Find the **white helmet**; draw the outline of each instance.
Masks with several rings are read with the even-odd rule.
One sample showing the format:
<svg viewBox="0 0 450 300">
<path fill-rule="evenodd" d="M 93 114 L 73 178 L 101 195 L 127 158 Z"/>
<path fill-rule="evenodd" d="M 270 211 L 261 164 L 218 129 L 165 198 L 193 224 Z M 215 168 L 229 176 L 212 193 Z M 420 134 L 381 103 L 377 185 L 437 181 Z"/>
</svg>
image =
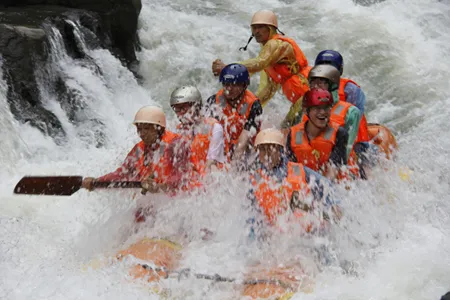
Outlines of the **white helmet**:
<svg viewBox="0 0 450 300">
<path fill-rule="evenodd" d="M 269 10 L 261 10 L 256 12 L 253 16 L 251 21 L 251 25 L 270 25 L 276 27 L 274 28 L 278 28 L 277 15 L 276 17 L 275 13 Z"/>
<path fill-rule="evenodd" d="M 183 86 L 178 88 L 173 91 L 170 97 L 170 105 L 172 106 L 177 104 L 186 103 L 194 103 L 200 105 L 202 104 L 202 98 L 201 94 L 198 89 L 194 86 Z"/>
<path fill-rule="evenodd" d="M 138 111 L 135 116 L 133 123 L 133 124 L 142 123 L 160 125 L 160 126 L 165 128 L 166 126 L 166 119 L 164 111 L 160 108 L 155 106 L 145 106 L 138 110 Z"/>
<path fill-rule="evenodd" d="M 312 68 L 309 73 L 308 78 L 310 82 L 313 78 L 323 78 L 328 80 L 332 83 L 339 85 L 340 81 L 340 73 L 338 69 L 332 65 L 327 65 L 323 64 L 321 65 L 317 65 Z"/>
<path fill-rule="evenodd" d="M 274 128 L 270 128 L 262 130 L 257 134 L 255 141 L 255 147 L 262 144 L 276 144 L 281 145 L 284 149 L 285 145 L 285 138 L 283 134 L 278 130 Z"/>
</svg>

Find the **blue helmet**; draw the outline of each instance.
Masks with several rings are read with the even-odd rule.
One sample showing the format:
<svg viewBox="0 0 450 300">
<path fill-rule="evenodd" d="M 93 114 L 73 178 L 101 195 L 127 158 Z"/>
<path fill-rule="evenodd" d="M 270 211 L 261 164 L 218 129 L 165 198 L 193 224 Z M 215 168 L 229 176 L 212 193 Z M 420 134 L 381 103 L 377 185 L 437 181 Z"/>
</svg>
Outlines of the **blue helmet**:
<svg viewBox="0 0 450 300">
<path fill-rule="evenodd" d="M 339 71 L 342 76 L 343 70 L 343 68 L 344 64 L 342 55 L 338 52 L 333 50 L 322 50 L 317 56 L 315 61 L 315 65 L 326 64 L 330 64 L 337 68 Z"/>
<path fill-rule="evenodd" d="M 245 83 L 248 85 L 250 82 L 250 77 L 249 73 L 247 69 L 244 65 L 234 63 L 228 65 L 223 68 L 220 74 L 219 80 L 222 84 L 229 83 L 235 84 L 238 83 Z"/>
</svg>

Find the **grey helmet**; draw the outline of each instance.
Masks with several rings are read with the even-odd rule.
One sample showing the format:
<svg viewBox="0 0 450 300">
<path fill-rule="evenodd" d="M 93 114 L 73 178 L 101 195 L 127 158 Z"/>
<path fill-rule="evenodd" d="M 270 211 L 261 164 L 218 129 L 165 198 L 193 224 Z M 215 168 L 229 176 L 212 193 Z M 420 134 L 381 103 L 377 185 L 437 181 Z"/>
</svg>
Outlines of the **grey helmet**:
<svg viewBox="0 0 450 300">
<path fill-rule="evenodd" d="M 338 69 L 331 65 L 315 65 L 310 71 L 308 78 L 309 82 L 313 78 L 322 78 L 327 79 L 332 83 L 338 86 L 339 86 L 340 80 L 340 73 Z"/>
<path fill-rule="evenodd" d="M 202 105 L 202 97 L 198 89 L 194 86 L 183 86 L 178 88 L 173 91 L 170 97 L 170 105 L 172 106 L 177 104 L 186 103 L 194 103 L 200 106 Z"/>
</svg>

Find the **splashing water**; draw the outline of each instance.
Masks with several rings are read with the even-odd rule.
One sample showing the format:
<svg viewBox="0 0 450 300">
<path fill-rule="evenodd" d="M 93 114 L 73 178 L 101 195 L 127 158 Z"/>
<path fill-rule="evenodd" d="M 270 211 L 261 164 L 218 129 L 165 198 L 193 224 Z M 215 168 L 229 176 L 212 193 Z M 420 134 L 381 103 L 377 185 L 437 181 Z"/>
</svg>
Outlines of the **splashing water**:
<svg viewBox="0 0 450 300">
<path fill-rule="evenodd" d="M 160 299 L 148 287 L 126 280 L 127 264 L 121 263 L 86 271 L 81 267 L 91 260 L 112 255 L 143 237 L 172 237 L 184 245 L 182 265 L 203 273 L 242 278 L 249 264 L 262 261 L 268 264 L 285 264 L 300 257 L 306 268 L 316 275 L 314 292 L 307 295 L 298 292 L 292 299 L 437 299 L 449 289 L 447 277 L 450 264 L 450 219 L 449 174 L 450 136 L 447 132 L 450 100 L 446 85 L 449 74 L 450 37 L 447 29 L 450 24 L 449 4 L 443 1 L 385 1 L 369 6 L 357 6 L 351 0 L 297 1 L 267 0 L 247 3 L 234 1 L 143 1 L 139 33 L 143 48 L 139 55 L 144 83 L 140 87 L 129 71 L 107 51 L 85 49 L 98 68 L 76 62 L 59 51 L 57 36 L 52 50 L 54 71 L 64 74 L 65 81 L 83 103 L 86 120 L 99 119 L 105 139 L 103 147 L 95 146 L 95 124 L 84 126 L 70 122 L 67 113 L 42 80 L 41 90 L 47 97 L 47 107 L 58 116 L 68 134 L 66 144 L 58 145 L 27 124 L 21 124 L 13 119 L 6 100 L 6 82 L 0 80 L 1 170 L 0 196 L 2 207 L 0 215 L 1 253 L 0 299 Z M 177 121 L 168 104 L 169 94 L 179 85 L 196 84 L 205 98 L 213 94 L 221 87 L 211 73 L 211 62 L 218 57 L 228 63 L 255 56 L 260 49 L 256 43 L 251 43 L 247 52 L 238 52 L 250 36 L 249 21 L 253 12 L 263 8 L 272 9 L 278 14 L 280 29 L 299 43 L 311 65 L 318 51 L 328 48 L 340 51 L 345 59 L 344 76 L 356 80 L 366 92 L 368 122 L 381 122 L 394 130 L 400 147 L 396 162 L 385 162 L 385 167 L 374 171 L 374 181 L 353 183 L 351 191 L 338 190 L 345 216 L 340 225 L 333 228 L 328 237 L 307 240 L 294 234 L 282 235 L 261 249 L 247 244 L 244 224 L 248 213 L 243 209 L 247 188 L 242 177 L 222 174 L 212 177 L 209 189 L 198 196 L 182 196 L 172 200 L 162 196 L 141 197 L 130 191 L 80 191 L 70 197 L 15 196 L 11 193 L 15 183 L 24 175 L 66 175 L 98 176 L 115 169 L 138 139 L 131 122 L 135 113 L 141 106 L 156 103 L 165 108 L 169 119 L 169 128 L 173 129 Z M 173 299 L 224 299 L 239 298 L 240 286 L 228 283 L 212 284 L 208 281 L 190 278 L 180 281 L 168 280 L 160 285 L 171 290 Z M 276 124 L 284 117 L 290 104 L 278 93 L 265 109 L 264 121 Z M 159 213 L 153 223 L 135 227 L 132 216 L 137 205 L 152 202 Z M 327 249 L 329 265 L 320 264 L 311 249 L 319 246 Z M 211 241 L 202 241 L 200 231 L 204 227 L 216 233 Z M 403 167 L 413 170 L 408 179 L 402 179 L 398 174 Z M 250 89 L 256 91 L 258 75 L 254 75 Z"/>
</svg>

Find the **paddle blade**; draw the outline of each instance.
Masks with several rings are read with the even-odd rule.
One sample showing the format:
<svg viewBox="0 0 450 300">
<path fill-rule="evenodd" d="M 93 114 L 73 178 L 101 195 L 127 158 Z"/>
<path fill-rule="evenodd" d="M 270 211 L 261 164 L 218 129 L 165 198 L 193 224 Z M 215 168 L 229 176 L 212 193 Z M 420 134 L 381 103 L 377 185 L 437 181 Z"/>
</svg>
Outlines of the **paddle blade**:
<svg viewBox="0 0 450 300">
<path fill-rule="evenodd" d="M 25 176 L 19 181 L 14 189 L 15 194 L 42 195 L 48 195 L 69 196 L 73 194 L 79 190 L 82 186 L 83 176 L 55 176 L 51 177 L 39 176 L 34 177 L 30 176 Z"/>
</svg>

